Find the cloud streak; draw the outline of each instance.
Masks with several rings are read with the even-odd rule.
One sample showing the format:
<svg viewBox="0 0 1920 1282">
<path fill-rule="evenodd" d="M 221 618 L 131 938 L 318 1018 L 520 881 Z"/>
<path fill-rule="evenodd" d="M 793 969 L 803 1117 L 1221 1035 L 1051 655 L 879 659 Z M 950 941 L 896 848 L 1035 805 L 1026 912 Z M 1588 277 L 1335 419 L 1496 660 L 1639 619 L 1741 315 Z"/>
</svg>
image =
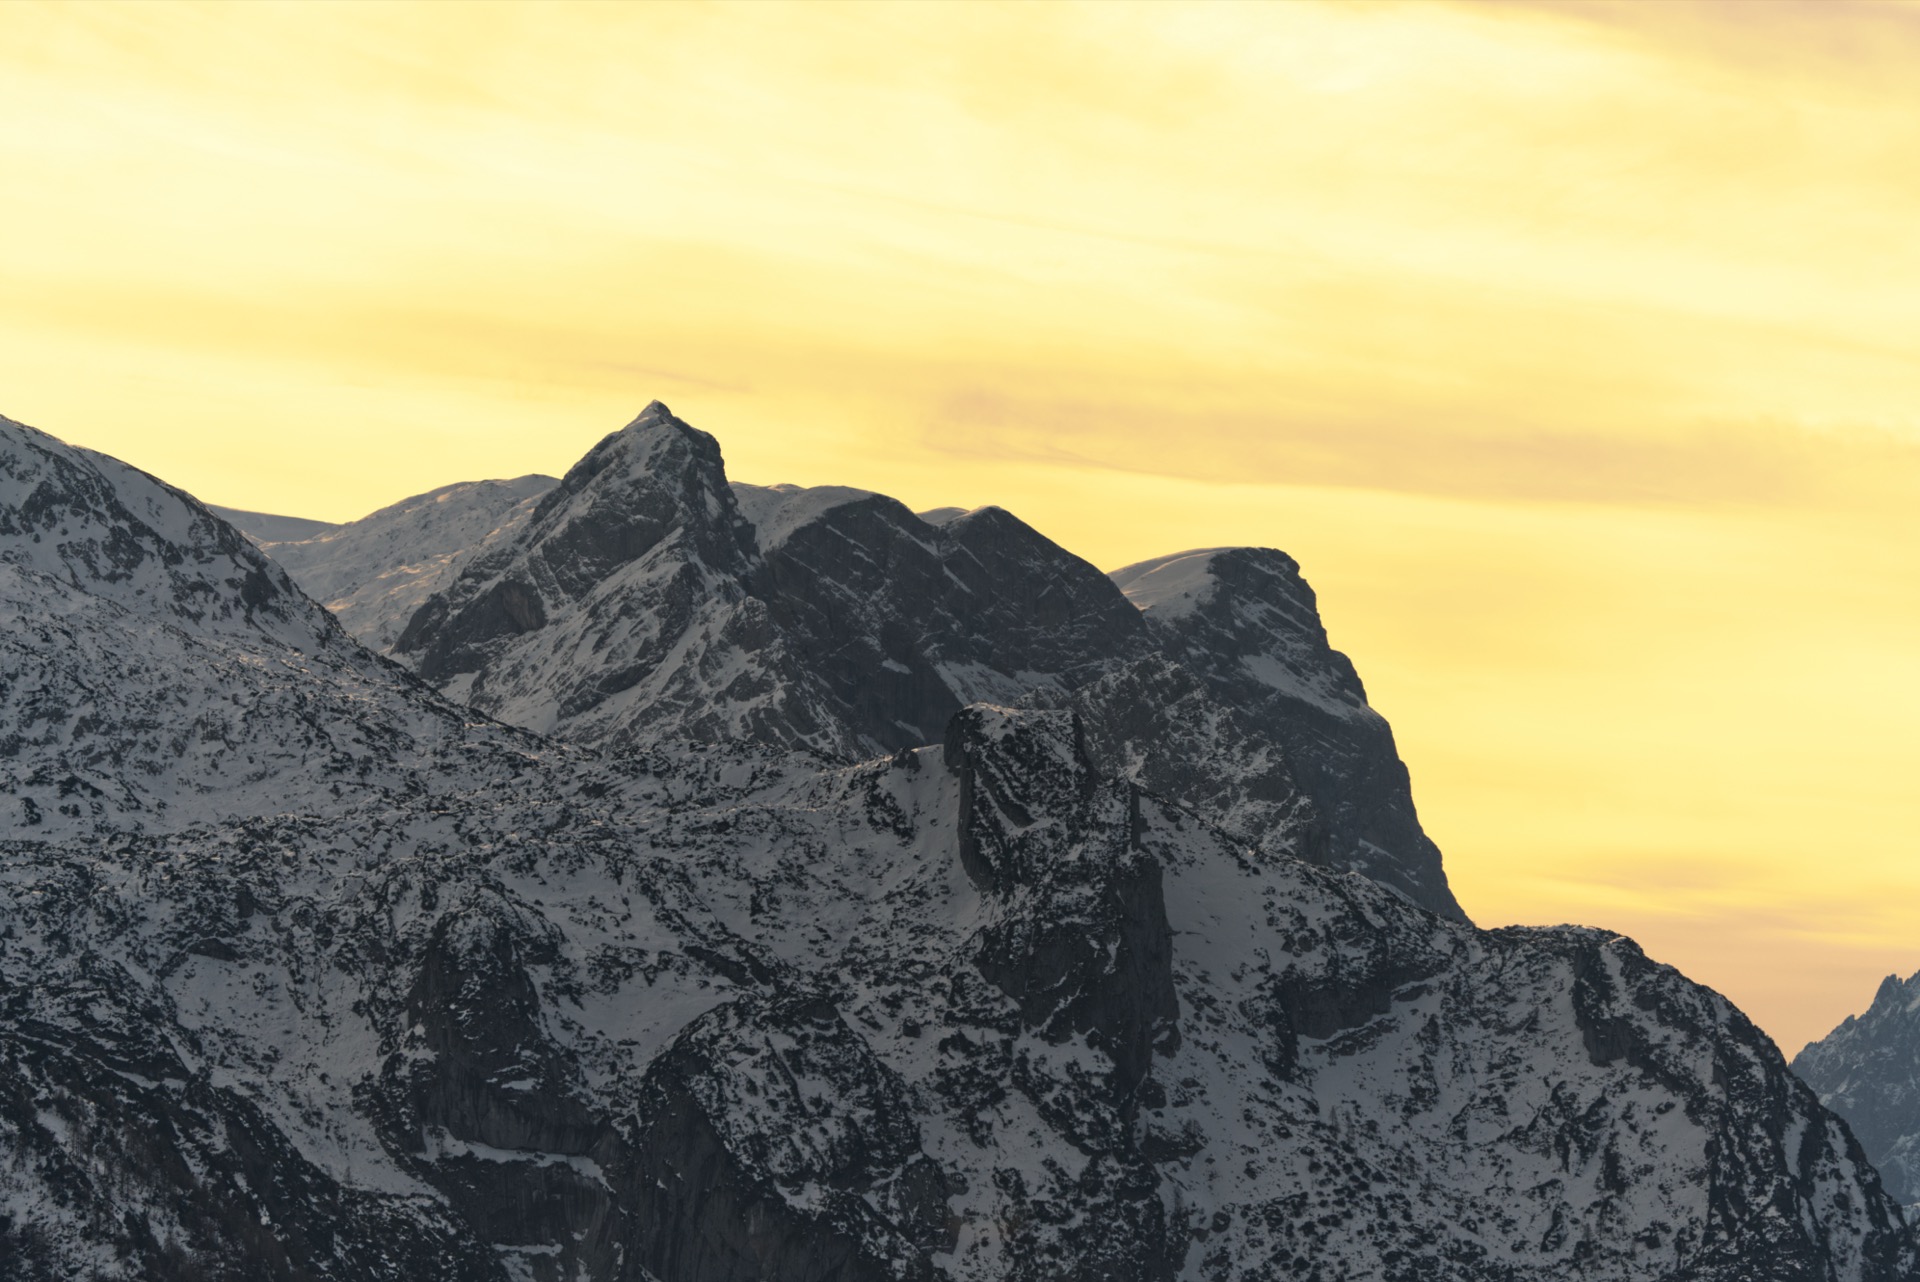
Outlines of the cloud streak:
<svg viewBox="0 0 1920 1282">
<path fill-rule="evenodd" d="M 656 393 L 718 433 L 743 480 L 860 483 L 921 504 L 1001 502 L 1106 565 L 1193 544 L 1270 543 L 1298 553 L 1400 738 L 1470 909 L 1493 921 L 1561 914 L 1705 937 L 1712 904 L 1753 963 L 1740 998 L 1797 1035 L 1839 1009 L 1794 978 L 1887 959 L 1835 942 L 1824 915 L 1795 915 L 1792 868 L 1886 902 L 1920 833 L 1920 801 L 1887 798 L 1920 762 L 1904 718 L 1920 719 L 1913 556 L 1920 433 L 1920 120 L 1909 70 L 1920 46 L 1912 5 L 1664 4 L 159 6 L 0 5 L 0 161 L 10 178 L 0 262 L 0 411 L 125 457 L 220 502 L 343 519 L 466 474 L 555 472 Z M 1590 862 L 1613 855 L 1644 888 L 1593 880 Z M 1729 849 L 1753 850 L 1767 876 L 1744 882 Z"/>
</svg>

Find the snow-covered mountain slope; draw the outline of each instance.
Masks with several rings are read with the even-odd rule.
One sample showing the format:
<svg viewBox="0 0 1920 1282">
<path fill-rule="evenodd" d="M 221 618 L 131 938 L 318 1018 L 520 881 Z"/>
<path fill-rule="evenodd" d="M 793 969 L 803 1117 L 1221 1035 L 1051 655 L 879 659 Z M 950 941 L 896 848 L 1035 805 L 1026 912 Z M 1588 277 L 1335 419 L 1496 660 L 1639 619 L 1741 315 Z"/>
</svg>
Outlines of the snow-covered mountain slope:
<svg viewBox="0 0 1920 1282">
<path fill-rule="evenodd" d="M 271 514 L 208 504 L 207 509 L 258 542 L 305 540 L 339 528 L 339 524 L 307 518 Z"/>
<path fill-rule="evenodd" d="M 473 724 L 394 665 L 363 650 L 244 536 L 190 497 L 113 459 L 72 447 L 10 420 L 0 420 L 0 799 L 0 833 L 14 826 L 31 835 L 172 830 L 225 817 L 297 810 L 341 814 L 386 791 L 415 794 L 432 789 L 453 761 L 482 772 L 510 771 L 531 740 L 500 725 Z"/>
<path fill-rule="evenodd" d="M 1163 653 L 1198 676 L 1215 701 L 1255 733 L 1255 741 L 1233 751 L 1209 753 L 1183 744 L 1163 773 L 1191 773 L 1217 783 L 1265 769 L 1268 758 L 1285 760 L 1298 787 L 1316 803 L 1321 862 L 1357 870 L 1393 886 L 1423 905 L 1439 908 L 1452 902 L 1438 848 L 1424 835 L 1415 813 L 1408 772 L 1398 756 L 1388 722 L 1368 705 L 1362 683 L 1345 655 L 1330 648 L 1313 593 L 1293 559 L 1272 549 L 1230 548 L 1183 552 L 1114 571 L 1111 578 L 1141 610 Z M 1162 787 L 1180 796 L 1196 785 Z M 1240 828 L 1257 837 L 1262 828 L 1250 822 Z M 1252 782 L 1238 792 L 1253 796 Z"/>
<path fill-rule="evenodd" d="M 1903 1279 L 1914 1265 L 1906 1228 L 1855 1145 L 1736 1011 L 1614 936 L 1581 930 L 1480 932 L 1421 913 L 1364 878 L 1247 854 L 1192 817 L 1087 772 L 1064 714 L 969 708 L 943 748 L 826 772 L 723 752 L 614 787 L 476 795 L 436 813 L 402 808 L 321 823 L 281 818 L 196 837 L 130 839 L 109 849 L 12 843 L 0 851 L 8 891 L 0 1047 L 14 1091 L 0 1106 L 0 1185 L 20 1276 L 157 1276 L 170 1258 L 225 1276 L 536 1278 L 1369 1279 Z"/>
<path fill-rule="evenodd" d="M 980 700 L 1078 709 L 1097 765 L 1206 813 L 1249 841 L 1343 868 L 1360 868 L 1425 907 L 1459 916 L 1435 849 L 1420 830 L 1387 724 L 1369 708 L 1350 664 L 1328 646 L 1309 590 L 1284 555 L 1250 548 L 1186 557 L 1195 603 L 1188 609 L 1130 600 L 1116 583 L 998 507 L 917 515 L 890 498 L 855 488 L 729 485 L 717 445 L 657 403 L 591 453 L 519 528 L 505 532 L 411 620 L 394 651 L 446 693 L 514 723 L 581 743 L 624 748 L 688 738 L 801 746 L 845 761 L 933 742 L 958 707 Z"/>
<path fill-rule="evenodd" d="M 1915 1276 L 1912 1236 L 1850 1136 L 1736 1010 L 1611 934 L 1576 929 L 1483 931 L 1427 913 L 1376 882 L 1260 849 L 1096 766 L 1073 711 L 968 705 L 930 747 L 845 766 L 747 741 L 654 745 L 609 758 L 473 719 L 351 641 L 227 526 L 152 479 L 6 423 L 0 597 L 21 619 L 57 607 L 63 629 L 8 652 L 10 691 L 65 662 L 150 645 L 166 660 L 116 670 L 87 741 L 138 748 L 149 723 L 185 743 L 222 691 L 294 744 L 310 723 L 334 737 L 249 785 L 231 787 L 231 757 L 144 776 L 143 809 L 101 811 L 82 832 L 0 808 L 0 1272 L 9 1279 L 869 1280 L 1321 1279 L 1889 1282 Z M 711 529 L 656 538 L 703 562 L 730 554 Z M 649 508 L 573 534 L 643 542 Z M 556 548 L 593 509 L 567 500 L 538 546 Z M 35 765 L 67 746 L 21 740 L 7 759 Z"/>
<path fill-rule="evenodd" d="M 1846 1019 L 1823 1039 L 1809 1044 L 1791 1061 L 1795 1072 L 1816 1091 L 1825 1105 L 1847 1120 L 1868 1155 L 1880 1170 L 1892 1195 L 1910 1207 L 1920 1203 L 1920 972 L 1903 980 L 1891 974 L 1881 983 L 1867 1012 Z"/>
<path fill-rule="evenodd" d="M 625 429 L 605 438 L 541 499 L 521 525 L 461 568 L 452 584 L 418 609 L 393 648 L 441 690 L 503 720 L 578 742 L 623 748 L 665 740 L 758 742 L 845 755 L 854 746 L 849 735 L 828 716 L 810 674 L 792 661 L 764 603 L 747 592 L 745 582 L 759 561 L 752 533 L 724 476 L 717 444 L 654 404 Z"/>
<path fill-rule="evenodd" d="M 510 535 L 530 513 L 535 500 L 558 483 L 552 477 L 530 475 L 510 480 L 455 483 L 396 503 L 350 523 L 305 534 L 274 535 L 241 525 L 306 593 L 327 606 L 350 633 L 374 650 L 388 650 L 422 602 L 451 582 L 460 564 Z"/>
</svg>

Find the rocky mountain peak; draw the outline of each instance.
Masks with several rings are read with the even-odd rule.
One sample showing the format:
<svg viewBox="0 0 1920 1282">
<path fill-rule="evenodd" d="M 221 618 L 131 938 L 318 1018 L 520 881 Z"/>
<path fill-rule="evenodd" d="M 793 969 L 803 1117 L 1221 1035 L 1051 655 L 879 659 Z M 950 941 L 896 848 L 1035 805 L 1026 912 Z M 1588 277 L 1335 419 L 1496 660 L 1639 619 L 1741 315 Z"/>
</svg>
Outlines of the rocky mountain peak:
<svg viewBox="0 0 1920 1282">
<path fill-rule="evenodd" d="M 423 604 L 394 643 L 396 653 L 412 657 L 422 675 L 436 682 L 485 669 L 503 646 L 583 609 L 599 614 L 591 600 L 643 583 L 662 590 L 677 580 L 684 596 L 697 578 L 721 595 L 738 594 L 734 585 L 758 559 L 751 532 L 727 483 L 718 442 L 681 421 L 656 400 L 629 425 L 599 442 L 540 498 L 516 535 L 468 563 L 450 586 Z"/>
<path fill-rule="evenodd" d="M 1234 547 L 1186 551 L 1112 571 L 1112 579 L 1155 628 L 1172 638 L 1187 658 L 1220 667 L 1242 667 L 1259 682 L 1321 706 L 1334 715 L 1367 715 L 1366 693 L 1349 659 L 1331 647 L 1319 612 L 1317 598 L 1293 557 L 1272 548 Z"/>
<path fill-rule="evenodd" d="M 1433 911 L 1459 917 L 1437 850 L 1419 826 L 1406 767 L 1400 762 L 1389 725 L 1372 707 L 1350 659 L 1331 645 L 1315 597 L 1293 557 L 1269 547 L 1191 549 L 1112 571 L 1112 580 L 1138 609 L 1164 656 L 1196 676 L 1234 715 L 1215 737 L 1239 739 L 1234 723 L 1255 731 L 1228 760 L 1252 763 L 1242 796 L 1265 794 L 1284 803 L 1250 808 L 1283 821 L 1299 833 L 1293 853 L 1364 872 Z M 1292 785 L 1314 802 L 1311 817 L 1286 804 L 1274 772 L 1257 749 L 1262 740 L 1276 745 Z M 1167 762 L 1162 769 L 1183 774 L 1179 762 Z"/>
<path fill-rule="evenodd" d="M 1890 974 L 1881 982 L 1867 1011 L 1849 1016 L 1824 1038 L 1806 1046 L 1792 1062 L 1792 1069 L 1819 1094 L 1821 1101 L 1848 1121 L 1867 1155 L 1881 1171 L 1890 1192 L 1906 1205 L 1920 1204 L 1920 971 L 1906 978 Z"/>
<path fill-rule="evenodd" d="M 1897 1005 L 1904 1006 L 1920 996 L 1920 971 L 1904 980 L 1897 974 L 1890 974 L 1884 978 L 1877 991 L 1869 1013 L 1875 1010 L 1885 1011 Z"/>
<path fill-rule="evenodd" d="M 1417 906 L 1418 861 L 1369 879 L 1328 853 L 1405 799 L 1385 785 L 1377 720 L 1300 694 L 1333 666 L 1275 560 L 1207 559 L 1219 662 L 1177 648 L 1205 635 L 1140 612 L 1100 573 L 1003 514 L 936 528 L 881 496 L 828 497 L 736 576 L 698 553 L 730 508 L 672 507 L 652 544 L 569 596 L 539 561 L 606 494 L 713 494 L 717 470 L 600 468 L 537 528 L 516 524 L 437 597 L 453 619 L 505 583 L 537 595 L 499 604 L 528 627 L 470 641 L 482 660 L 447 688 L 615 750 L 592 754 L 474 716 L 345 639 L 309 654 L 252 626 L 239 547 L 157 483 L 10 432 L 0 550 L 0 1180 L 0 1276 L 12 1281 L 333 1277 L 345 1282 L 753 1282 L 1169 1282 L 1291 1277 L 1429 1282 L 1904 1282 L 1917 1276 L 1913 1234 L 1848 1132 L 1733 1007 L 1609 933 L 1576 928 L 1480 930 Z M 1040 705 L 971 698 L 934 729 L 884 720 L 1003 685 Z M 175 612 L 155 564 L 212 593 L 198 619 Z M 662 461 L 697 439 L 656 422 L 616 448 L 663 442 Z M 885 734 L 944 743 L 846 760 Z M 1288 855 L 1311 828 L 1331 870 Z M 1260 841 L 1213 820 L 1270 819 Z"/>
<path fill-rule="evenodd" d="M 1436 850 L 1421 832 L 1388 726 L 1370 707 L 1352 664 L 1332 646 L 1295 560 L 1270 548 L 1219 548 L 1175 554 L 1106 575 L 998 505 L 915 513 L 893 498 L 854 487 L 728 483 L 718 444 L 657 403 L 599 443 L 530 511 L 478 542 L 468 536 L 445 547 L 465 557 L 401 629 L 392 651 L 445 693 L 513 723 L 600 747 L 745 736 L 766 744 L 807 747 L 848 761 L 937 742 L 956 711 L 970 703 L 1070 708 L 1081 715 L 1094 768 L 1198 808 L 1250 843 L 1375 876 L 1426 909 L 1458 917 Z M 348 602 L 393 591 L 337 581 L 319 564 L 301 572 Z M 384 640 L 367 620 L 357 634 Z"/>
<path fill-rule="evenodd" d="M 189 626 L 263 633 L 306 650 L 342 639 L 335 621 L 305 598 L 284 572 L 234 528 L 192 497 L 120 461 L 75 447 L 10 419 L 0 418 L 0 561 L 12 574 L 46 578 L 92 598 Z"/>
<path fill-rule="evenodd" d="M 577 598 L 619 565 L 644 557 L 657 544 L 677 536 L 717 570 L 743 572 L 753 559 L 752 535 L 728 486 L 719 444 L 713 437 L 675 418 L 663 403 L 654 400 L 632 423 L 598 442 L 535 507 L 524 541 L 564 592 Z"/>
</svg>

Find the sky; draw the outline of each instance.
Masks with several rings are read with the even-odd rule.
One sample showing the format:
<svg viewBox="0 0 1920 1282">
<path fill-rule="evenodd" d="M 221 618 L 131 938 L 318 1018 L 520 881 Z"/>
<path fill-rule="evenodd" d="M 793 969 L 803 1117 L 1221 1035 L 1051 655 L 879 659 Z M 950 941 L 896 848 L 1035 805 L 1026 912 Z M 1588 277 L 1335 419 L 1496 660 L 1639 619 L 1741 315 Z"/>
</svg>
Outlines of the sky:
<svg viewBox="0 0 1920 1282">
<path fill-rule="evenodd" d="M 1296 555 L 1408 760 L 1419 810 L 1476 922 L 1604 925 L 1736 1000 L 1789 1053 L 1867 1003 L 1881 975 L 1920 970 L 1920 168 L 1920 8 L 1897 2 L 1002 4 L 14 4 L 0 7 L 0 413 L 130 461 L 218 504 L 342 521 L 451 480 L 559 471 L 655 397 L 719 438 L 735 480 L 863 485 L 920 506 L 1000 504 L 1105 569 L 1186 547 L 1267 544 Z"/>
</svg>

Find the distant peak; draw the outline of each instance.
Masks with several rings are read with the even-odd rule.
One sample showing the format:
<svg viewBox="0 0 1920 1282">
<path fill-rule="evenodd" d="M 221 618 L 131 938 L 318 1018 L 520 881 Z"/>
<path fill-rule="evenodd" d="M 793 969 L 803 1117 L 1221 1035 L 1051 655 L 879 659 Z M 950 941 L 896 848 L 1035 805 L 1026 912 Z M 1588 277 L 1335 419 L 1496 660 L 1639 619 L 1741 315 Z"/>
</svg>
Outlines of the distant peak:
<svg viewBox="0 0 1920 1282">
<path fill-rule="evenodd" d="M 675 417 L 669 407 L 662 401 L 656 399 L 649 402 L 628 426 L 637 427 L 673 421 Z"/>
<path fill-rule="evenodd" d="M 1908 995 L 1909 986 L 1915 980 L 1920 980 L 1920 972 L 1905 981 L 1899 974 L 1889 974 L 1883 980 L 1875 996 L 1873 1005 L 1878 1006 L 1896 1003 Z"/>
</svg>

